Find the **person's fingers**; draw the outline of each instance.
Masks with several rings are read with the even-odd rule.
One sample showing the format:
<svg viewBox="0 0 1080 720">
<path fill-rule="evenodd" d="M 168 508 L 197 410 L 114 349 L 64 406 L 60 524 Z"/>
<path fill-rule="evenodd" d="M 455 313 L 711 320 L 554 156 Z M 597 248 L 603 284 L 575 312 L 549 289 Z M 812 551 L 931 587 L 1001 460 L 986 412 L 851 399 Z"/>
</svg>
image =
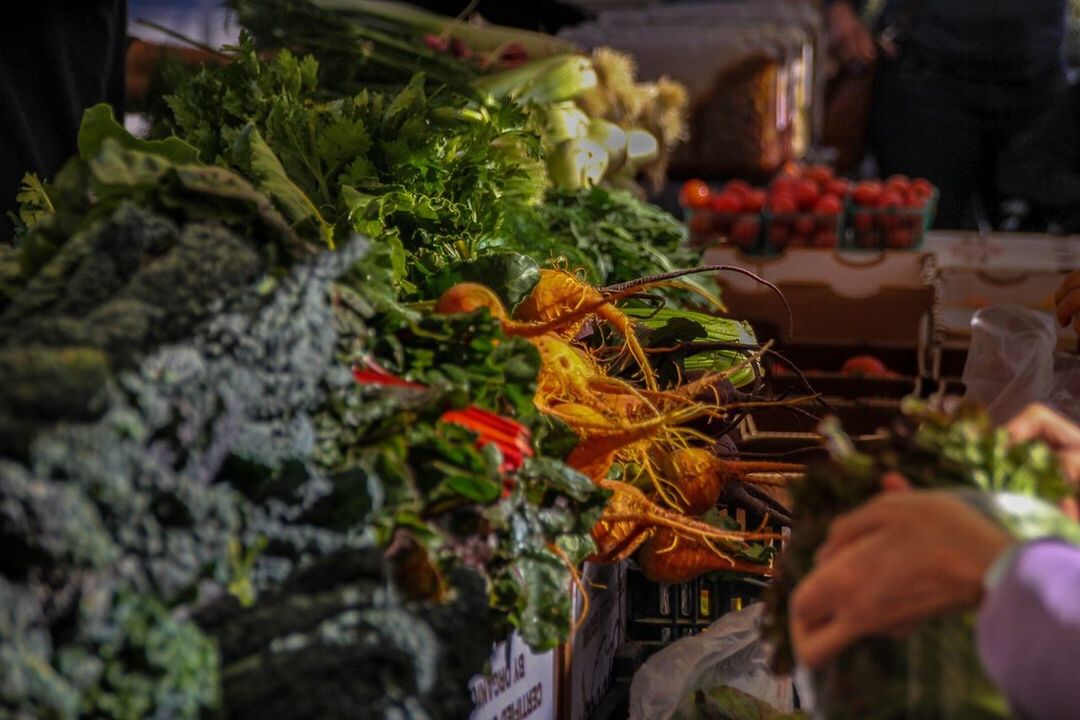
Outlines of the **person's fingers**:
<svg viewBox="0 0 1080 720">
<path fill-rule="evenodd" d="M 830 621 L 811 627 L 793 620 L 791 628 L 793 648 L 798 659 L 806 666 L 812 668 L 819 668 L 828 662 L 860 635 L 857 630 L 845 616 L 837 616 Z"/>
<path fill-rule="evenodd" d="M 1074 271 L 1067 276 L 1060 287 L 1056 291 L 1054 295 L 1055 303 L 1060 303 L 1069 293 L 1080 289 L 1080 271 Z"/>
<path fill-rule="evenodd" d="M 1080 289 L 1073 289 L 1065 294 L 1061 299 L 1057 301 L 1056 313 L 1058 321 L 1062 327 L 1067 327 L 1072 323 L 1074 318 L 1080 311 Z"/>
<path fill-rule="evenodd" d="M 1043 404 L 1031 404 L 1006 424 L 1006 428 L 1013 442 L 1023 442 L 1034 439 L 1042 440 L 1056 450 L 1067 448 L 1080 447 L 1080 427 Z"/>
<path fill-rule="evenodd" d="M 859 507 L 854 510 L 839 516 L 830 524 L 827 538 L 815 555 L 816 562 L 821 563 L 833 556 L 844 547 L 877 528 L 883 523 L 893 507 L 892 501 L 897 495 L 893 493 L 885 493 Z"/>
<path fill-rule="evenodd" d="M 882 478 L 882 489 L 887 492 L 903 492 L 912 491 L 913 488 L 909 481 L 901 474 L 895 472 L 891 472 L 885 474 Z"/>
<path fill-rule="evenodd" d="M 1058 458 L 1064 475 L 1067 481 L 1071 483 L 1075 488 L 1080 488 L 1080 448 L 1074 448 L 1059 453 Z"/>
</svg>

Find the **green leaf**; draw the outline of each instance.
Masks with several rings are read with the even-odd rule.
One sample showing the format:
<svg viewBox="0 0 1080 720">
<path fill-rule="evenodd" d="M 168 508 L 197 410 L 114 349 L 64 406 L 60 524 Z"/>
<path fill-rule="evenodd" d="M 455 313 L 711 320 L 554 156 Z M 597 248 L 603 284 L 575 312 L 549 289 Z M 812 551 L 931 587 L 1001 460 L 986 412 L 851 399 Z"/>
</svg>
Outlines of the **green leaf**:
<svg viewBox="0 0 1080 720">
<path fill-rule="evenodd" d="M 266 193 L 294 224 L 309 222 L 318 229 L 320 238 L 329 247 L 334 247 L 333 229 L 309 197 L 290 179 L 280 161 L 254 125 L 249 123 L 239 134 L 233 148 L 234 157 L 244 157 L 259 188 Z"/>
<path fill-rule="evenodd" d="M 540 277 L 539 264 L 528 256 L 515 252 L 493 252 L 471 260 L 458 262 L 450 264 L 429 280 L 424 289 L 426 294 L 432 297 L 437 297 L 454 285 L 461 282 L 473 282 L 482 284 L 493 290 L 500 298 L 506 308 L 512 308 L 532 291 Z"/>
<path fill-rule="evenodd" d="M 195 163 L 199 158 L 197 148 L 174 136 L 159 140 L 144 140 L 135 138 L 114 118 L 112 106 L 102 103 L 89 108 L 84 112 L 78 135 L 77 144 L 79 155 L 83 160 L 89 160 L 97 155 L 106 139 L 112 139 L 125 148 L 157 156 L 175 164 Z"/>
</svg>

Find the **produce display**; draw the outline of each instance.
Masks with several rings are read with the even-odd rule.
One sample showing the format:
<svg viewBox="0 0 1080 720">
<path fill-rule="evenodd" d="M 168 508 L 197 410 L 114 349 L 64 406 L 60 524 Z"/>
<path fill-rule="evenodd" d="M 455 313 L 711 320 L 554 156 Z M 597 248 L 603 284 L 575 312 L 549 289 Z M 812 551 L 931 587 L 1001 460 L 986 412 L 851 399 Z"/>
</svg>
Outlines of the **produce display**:
<svg viewBox="0 0 1080 720">
<path fill-rule="evenodd" d="M 129 136 L 104 105 L 86 111 L 75 157 L 54 179 L 26 178 L 15 245 L 0 251 L 0 534 L 16 549 L 0 562 L 5 623 L 0 624 L 0 708 L 11 717 L 352 717 L 359 706 L 373 717 L 462 717 L 468 712 L 467 679 L 481 669 L 494 640 L 514 628 L 534 650 L 550 649 L 575 627 L 570 594 L 583 560 L 637 557 L 652 578 L 670 583 L 713 570 L 771 575 L 776 527 L 742 528 L 716 506 L 726 489 L 783 484 L 800 466 L 723 458 L 718 441 L 750 407 L 801 403 L 762 396 L 762 347 L 745 324 L 703 311 L 719 306 L 706 274 L 739 268 L 693 268 L 678 222 L 614 186 L 555 188 L 547 171 L 555 154 L 534 75 L 505 92 L 476 93 L 461 77 L 489 80 L 485 62 L 402 31 L 400 17 L 377 31 L 302 2 L 255 2 L 279 49 L 265 54 L 246 35 L 224 65 L 177 78 L 146 140 Z"/>
<path fill-rule="evenodd" d="M 937 191 L 927 180 L 895 176 L 885 181 L 867 180 L 854 184 L 843 178 L 838 178 L 828 166 L 790 163 L 764 188 L 757 188 L 735 178 L 716 191 L 700 180 L 694 179 L 685 182 L 680 193 L 680 203 L 689 216 L 688 223 L 693 244 L 699 247 L 724 240 L 749 254 L 766 255 L 779 253 L 790 247 L 873 249 L 908 249 L 918 247 L 931 223 L 936 206 Z"/>
<path fill-rule="evenodd" d="M 899 418 L 881 445 L 868 452 L 858 452 L 837 425 L 829 430 L 833 458 L 830 463 L 810 467 L 804 479 L 791 484 L 794 509 L 793 537 L 782 559 L 780 577 L 768 590 L 767 605 L 771 617 L 767 633 L 778 646 L 773 661 L 775 671 L 789 672 L 793 665 L 787 619 L 787 602 L 791 593 L 813 565 L 814 551 L 825 539 L 829 521 L 881 492 L 880 479 L 887 472 L 900 472 L 914 487 L 950 489 L 1003 525 L 1020 540 L 1053 535 L 1080 544 L 1080 528 L 1051 505 L 1069 493 L 1052 449 L 1039 442 L 1011 443 L 1005 430 L 994 428 L 982 409 L 957 401 L 938 408 L 909 399 L 903 417 Z M 815 709 L 829 719 L 920 717 L 1012 718 L 1005 701 L 985 675 L 975 646 L 973 616 L 953 614 L 925 623 L 907 639 L 869 638 L 858 641 L 827 667 L 813 674 Z M 1004 493 L 1026 496 L 1019 502 Z"/>
</svg>

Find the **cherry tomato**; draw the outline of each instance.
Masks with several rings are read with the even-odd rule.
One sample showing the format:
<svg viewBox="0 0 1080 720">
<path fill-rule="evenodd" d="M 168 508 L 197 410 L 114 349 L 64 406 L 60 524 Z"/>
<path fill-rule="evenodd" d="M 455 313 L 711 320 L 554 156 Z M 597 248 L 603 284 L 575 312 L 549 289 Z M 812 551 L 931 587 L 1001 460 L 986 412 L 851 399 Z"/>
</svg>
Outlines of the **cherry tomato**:
<svg viewBox="0 0 1080 720">
<path fill-rule="evenodd" d="M 746 216 L 738 219 L 733 225 L 729 234 L 731 243 L 736 246 L 745 250 L 751 249 L 757 241 L 760 229 L 760 221 L 755 217 Z"/>
<path fill-rule="evenodd" d="M 813 181 L 823 188 L 827 186 L 829 182 L 833 180 L 834 174 L 830 166 L 818 164 L 820 165 L 814 165 L 805 170 L 803 177 Z"/>
<path fill-rule="evenodd" d="M 834 178 L 826 185 L 826 192 L 829 194 L 835 195 L 841 198 L 846 198 L 851 189 L 851 183 L 845 179 L 841 178 Z"/>
<path fill-rule="evenodd" d="M 697 237 L 704 236 L 712 233 L 714 229 L 714 222 L 711 213 L 705 212 L 694 212 L 691 216 L 689 224 L 691 234 Z"/>
<path fill-rule="evenodd" d="M 814 208 L 815 214 L 836 215 L 841 213 L 843 209 L 843 204 L 840 198 L 834 195 L 824 195 L 819 199 Z"/>
<path fill-rule="evenodd" d="M 753 187 L 745 181 L 740 179 L 734 179 L 727 182 L 723 187 L 724 192 L 735 194 L 743 198 L 753 190 Z"/>
<path fill-rule="evenodd" d="M 911 182 L 911 193 L 913 194 L 917 193 L 923 197 L 928 198 L 933 196 L 935 188 L 929 181 L 923 178 L 917 178 Z"/>
<path fill-rule="evenodd" d="M 853 224 L 856 230 L 862 232 L 867 232 L 873 229 L 874 223 L 874 219 L 871 212 L 856 212 L 853 217 Z"/>
<path fill-rule="evenodd" d="M 743 200 L 743 205 L 746 212 L 761 212 L 766 203 L 767 196 L 764 190 L 752 189 Z"/>
<path fill-rule="evenodd" d="M 696 179 L 692 179 L 685 182 L 680 191 L 680 203 L 682 207 L 694 210 L 704 209 L 708 206 L 710 197 L 710 190 L 708 186 L 704 181 Z"/>
<path fill-rule="evenodd" d="M 808 211 L 814 208 L 820 196 L 820 191 L 817 184 L 813 181 L 808 179 L 802 179 L 795 182 L 793 189 L 794 195 L 800 210 Z"/>
<path fill-rule="evenodd" d="M 835 231 L 823 230 L 818 230 L 814 236 L 813 246 L 819 248 L 826 248 L 835 247 L 837 240 Z"/>
<path fill-rule="evenodd" d="M 815 228 L 815 219 L 811 216 L 800 216 L 793 221 L 793 231 L 795 236 L 801 239 L 807 240 L 813 235 Z"/>
<path fill-rule="evenodd" d="M 787 194 L 774 194 L 769 200 L 769 207 L 772 212 L 779 215 L 793 214 L 798 211 L 798 206 L 794 196 Z"/>
<path fill-rule="evenodd" d="M 881 360 L 871 355 L 861 355 L 850 358 L 844 362 L 841 368 L 841 372 L 850 375 L 861 375 L 871 377 L 881 377 L 888 376 L 892 374 Z"/>
<path fill-rule="evenodd" d="M 718 195 L 714 195 L 711 199 L 710 204 L 712 211 L 718 214 L 733 214 L 741 212 L 743 208 L 743 203 L 741 198 L 737 195 L 728 191 L 726 191 Z"/>
<path fill-rule="evenodd" d="M 911 179 L 906 175 L 899 173 L 892 175 L 885 180 L 885 185 L 894 184 L 910 185 Z"/>
<path fill-rule="evenodd" d="M 898 228 L 889 230 L 886 236 L 887 245 L 891 248 L 898 249 L 904 249 L 912 247 L 913 243 L 912 233 L 908 230 L 903 228 Z"/>
<path fill-rule="evenodd" d="M 883 187 L 880 182 L 873 180 L 867 180 L 859 183 L 855 188 L 853 192 L 853 198 L 856 204 L 866 207 L 871 207 L 876 206 L 883 192 Z"/>
<path fill-rule="evenodd" d="M 770 227 L 767 234 L 767 238 L 770 244 L 779 250 L 785 249 L 790 243 L 791 238 L 790 233 L 786 224 L 774 222 Z"/>
</svg>

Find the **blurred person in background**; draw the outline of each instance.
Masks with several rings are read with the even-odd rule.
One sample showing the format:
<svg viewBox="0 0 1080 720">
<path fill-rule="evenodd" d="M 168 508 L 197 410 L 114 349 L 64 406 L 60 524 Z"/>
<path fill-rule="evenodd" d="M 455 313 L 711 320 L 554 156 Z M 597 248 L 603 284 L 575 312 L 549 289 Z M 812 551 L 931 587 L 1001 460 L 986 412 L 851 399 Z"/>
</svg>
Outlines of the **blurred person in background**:
<svg viewBox="0 0 1080 720">
<path fill-rule="evenodd" d="M 870 121 L 870 146 L 883 177 L 897 173 L 928 178 L 941 190 L 936 227 L 948 229 L 974 229 L 988 222 L 994 225 L 1002 196 L 996 181 L 1002 152 L 1056 100 L 1064 84 L 1067 0 L 999 0 L 990 4 L 955 0 L 886 0 L 878 25 L 883 33 L 875 38 L 860 16 L 866 0 L 826 0 L 826 15 L 833 52 L 841 63 L 867 65 L 878 62 Z"/>
<path fill-rule="evenodd" d="M 37 3 L 21 4 L 4 3 L 0 8 L 3 41 L 0 45 L 0 174 L 0 243 L 10 240 L 14 227 L 9 214 L 17 209 L 16 199 L 24 174 L 31 172 L 49 180 L 76 151 L 77 134 L 84 110 L 101 102 L 111 105 L 117 118 L 123 118 L 126 105 L 139 104 L 163 52 L 194 63 L 212 60 L 217 56 L 191 48 L 168 48 L 155 42 L 129 40 L 128 29 L 129 8 L 127 0 L 81 0 L 61 3 L 49 0 Z M 174 13 L 169 17 L 200 17 L 211 5 L 223 13 L 221 2 L 204 0 L 132 1 L 132 12 L 160 11 L 167 5 Z"/>
<path fill-rule="evenodd" d="M 873 636 L 903 636 L 927 619 L 953 612 L 977 610 L 976 640 L 983 667 L 1022 718 L 1077 718 L 1080 698 L 1080 548 L 1049 538 L 1019 544 L 995 523 L 947 491 L 912 490 L 900 475 L 883 478 L 884 493 L 832 522 L 826 541 L 815 556 L 815 568 L 797 587 L 791 599 L 791 633 L 796 655 L 806 667 L 820 668 L 858 638 Z M 1010 422 L 1007 429 L 1015 441 L 1040 438 L 1057 453 L 1067 479 L 1080 484 L 1080 428 L 1042 405 L 1033 405 Z M 1075 517 L 1075 499 L 1064 509 Z"/>
</svg>

